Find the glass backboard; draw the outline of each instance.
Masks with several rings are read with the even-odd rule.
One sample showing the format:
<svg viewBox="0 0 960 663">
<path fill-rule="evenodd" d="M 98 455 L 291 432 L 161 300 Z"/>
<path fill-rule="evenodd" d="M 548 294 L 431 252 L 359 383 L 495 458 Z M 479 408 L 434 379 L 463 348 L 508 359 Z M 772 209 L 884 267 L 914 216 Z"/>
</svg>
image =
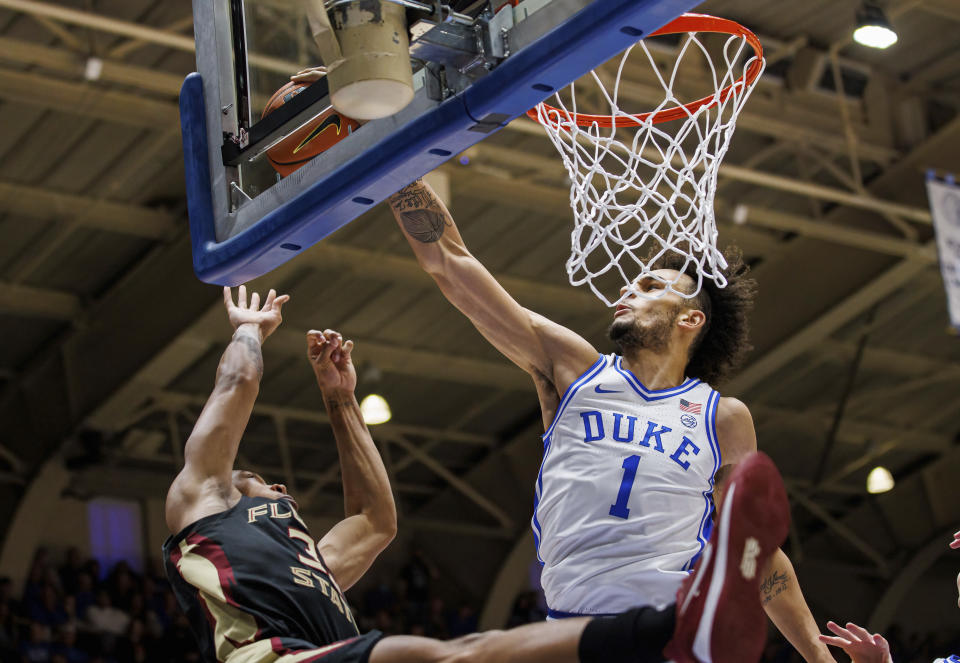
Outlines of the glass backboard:
<svg viewBox="0 0 960 663">
<path fill-rule="evenodd" d="M 234 286 L 271 271 L 403 187 L 502 127 L 562 87 L 596 67 L 651 32 L 698 4 L 698 0 L 526 0 L 515 4 L 497 0 L 461 0 L 449 6 L 436 0 L 379 0 L 406 5 L 415 96 L 410 104 L 391 117 L 368 122 L 290 175 L 280 178 L 264 157 L 267 149 L 330 106 L 326 80 L 318 81 L 263 119 L 265 101 L 299 69 L 321 65 L 300 0 L 193 0 L 198 72 L 187 77 L 181 92 L 181 114 L 194 266 L 199 279 Z"/>
</svg>

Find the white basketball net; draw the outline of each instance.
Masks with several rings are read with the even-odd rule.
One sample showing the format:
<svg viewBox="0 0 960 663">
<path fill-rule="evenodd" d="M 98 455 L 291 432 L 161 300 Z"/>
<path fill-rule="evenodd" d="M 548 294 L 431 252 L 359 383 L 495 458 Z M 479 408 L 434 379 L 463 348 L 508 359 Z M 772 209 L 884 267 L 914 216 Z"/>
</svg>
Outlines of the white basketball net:
<svg viewBox="0 0 960 663">
<path fill-rule="evenodd" d="M 744 37 L 731 34 L 719 48 L 707 49 L 702 38 L 709 33 L 687 33 L 670 71 L 661 71 L 658 61 L 642 41 L 624 52 L 614 79 L 604 84 L 602 70 L 598 70 L 553 97 L 553 110 L 540 103 L 535 112 L 559 152 L 571 181 L 570 200 L 575 216 L 571 255 L 566 265 L 571 285 L 587 284 L 608 307 L 618 304 L 632 292 L 646 296 L 659 296 L 671 290 L 687 298 L 697 295 L 705 278 L 724 288 L 726 261 L 716 245 L 718 233 L 713 211 L 718 169 L 728 148 L 735 123 L 760 73 L 751 82 L 745 74 L 757 57 Z M 621 94 L 637 106 L 636 94 L 628 83 L 621 84 L 621 76 L 632 55 L 642 51 L 664 92 L 663 99 L 644 120 L 619 108 Z M 708 73 L 714 91 L 707 102 L 691 112 L 674 92 L 675 81 L 682 80 L 681 68 L 688 68 L 692 59 L 699 60 L 701 78 Z M 681 277 L 669 280 L 651 272 L 651 266 L 671 252 L 683 257 L 685 267 L 694 262 L 698 278 L 693 293 L 674 287 Z M 579 92 L 581 100 L 610 107 L 600 111 L 633 126 L 603 127 L 595 120 L 585 127 L 577 124 L 578 85 L 590 89 Z M 664 285 L 647 293 L 630 290 L 621 295 L 619 289 L 632 284 L 647 275 Z M 656 113 L 679 106 L 679 119 L 655 124 Z M 699 96 L 711 92 L 701 89 Z"/>
</svg>

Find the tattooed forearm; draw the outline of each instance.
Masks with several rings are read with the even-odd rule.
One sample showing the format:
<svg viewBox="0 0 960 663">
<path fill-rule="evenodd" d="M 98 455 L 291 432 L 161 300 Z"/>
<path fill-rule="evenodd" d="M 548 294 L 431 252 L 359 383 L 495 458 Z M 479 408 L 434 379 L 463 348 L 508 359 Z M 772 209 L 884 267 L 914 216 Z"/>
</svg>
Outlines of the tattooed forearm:
<svg viewBox="0 0 960 663">
<path fill-rule="evenodd" d="M 433 193 L 425 186 L 421 180 L 417 180 L 392 196 L 389 201 L 392 208 L 407 234 L 415 240 L 421 243 L 431 243 L 436 242 L 442 237 L 445 230 L 451 223 L 442 207 Z"/>
<path fill-rule="evenodd" d="M 327 410 L 331 414 L 338 410 L 349 408 L 354 406 L 354 400 L 350 399 L 329 398 L 325 398 L 324 403 Z"/>
<path fill-rule="evenodd" d="M 446 228 L 450 224 L 445 218 L 442 212 L 431 209 L 413 209 L 398 213 L 404 229 L 412 238 L 421 243 L 430 243 L 438 241 L 442 236 Z"/>
<path fill-rule="evenodd" d="M 781 573 L 774 571 L 771 575 L 764 579 L 760 586 L 762 598 L 762 603 L 765 605 L 777 596 L 786 591 L 789 582 L 789 578 L 786 572 Z"/>
<path fill-rule="evenodd" d="M 258 377 L 262 378 L 263 374 L 263 360 L 260 340 L 251 335 L 240 330 L 236 331 L 232 340 L 239 344 L 244 348 L 247 358 L 253 363 L 257 371 Z"/>
<path fill-rule="evenodd" d="M 433 207 L 434 202 L 433 198 L 425 188 L 423 181 L 418 179 L 392 195 L 389 199 L 389 204 L 398 212 L 405 210 Z"/>
</svg>

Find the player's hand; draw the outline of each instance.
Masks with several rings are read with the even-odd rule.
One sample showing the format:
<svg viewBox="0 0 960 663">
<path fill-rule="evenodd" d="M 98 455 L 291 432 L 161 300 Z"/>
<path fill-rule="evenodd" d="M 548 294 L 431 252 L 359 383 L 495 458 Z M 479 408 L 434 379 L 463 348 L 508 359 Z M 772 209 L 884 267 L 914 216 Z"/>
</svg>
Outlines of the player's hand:
<svg viewBox="0 0 960 663">
<path fill-rule="evenodd" d="M 230 323 L 236 329 L 245 324 L 251 324 L 257 326 L 259 330 L 261 341 L 267 338 L 282 323 L 281 306 L 289 300 L 289 296 L 285 294 L 277 296 L 275 290 L 271 289 L 261 308 L 259 293 L 253 292 L 248 305 L 246 287 L 242 284 L 238 290 L 237 302 L 234 304 L 231 288 L 225 286 L 223 290 L 224 301 Z"/>
<path fill-rule="evenodd" d="M 307 68 L 290 77 L 292 82 L 299 82 L 312 83 L 327 75 L 327 69 L 323 66 L 319 66 L 317 67 Z"/>
<path fill-rule="evenodd" d="M 307 333 L 307 355 L 315 374 L 319 386 L 322 391 L 348 391 L 352 393 L 356 387 L 357 379 L 355 368 L 352 362 L 351 355 L 354 344 L 352 340 L 343 341 L 342 336 L 337 332 L 329 329 L 322 332 L 313 329 Z"/>
<path fill-rule="evenodd" d="M 954 534 L 954 540 L 949 544 L 950 548 L 955 549 L 960 549 L 960 530 Z"/>
<path fill-rule="evenodd" d="M 888 642 L 879 634 L 871 634 L 860 626 L 848 622 L 845 629 L 830 620 L 827 627 L 836 636 L 819 635 L 819 640 L 826 644 L 842 648 L 850 657 L 853 663 L 893 663 Z"/>
</svg>

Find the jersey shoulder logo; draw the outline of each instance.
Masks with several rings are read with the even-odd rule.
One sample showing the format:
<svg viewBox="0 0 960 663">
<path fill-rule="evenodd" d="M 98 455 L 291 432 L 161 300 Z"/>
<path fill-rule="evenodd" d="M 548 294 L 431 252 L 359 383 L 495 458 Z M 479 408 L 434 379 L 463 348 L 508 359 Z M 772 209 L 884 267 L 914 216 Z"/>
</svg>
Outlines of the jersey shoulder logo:
<svg viewBox="0 0 960 663">
<path fill-rule="evenodd" d="M 697 419 L 693 415 L 687 414 L 683 414 L 680 418 L 681 423 L 686 427 L 691 429 L 696 428 L 697 424 Z"/>
<path fill-rule="evenodd" d="M 601 394 L 604 393 L 622 393 L 621 391 L 617 390 L 613 390 L 603 389 L 601 385 L 596 385 L 594 391 Z"/>
</svg>

